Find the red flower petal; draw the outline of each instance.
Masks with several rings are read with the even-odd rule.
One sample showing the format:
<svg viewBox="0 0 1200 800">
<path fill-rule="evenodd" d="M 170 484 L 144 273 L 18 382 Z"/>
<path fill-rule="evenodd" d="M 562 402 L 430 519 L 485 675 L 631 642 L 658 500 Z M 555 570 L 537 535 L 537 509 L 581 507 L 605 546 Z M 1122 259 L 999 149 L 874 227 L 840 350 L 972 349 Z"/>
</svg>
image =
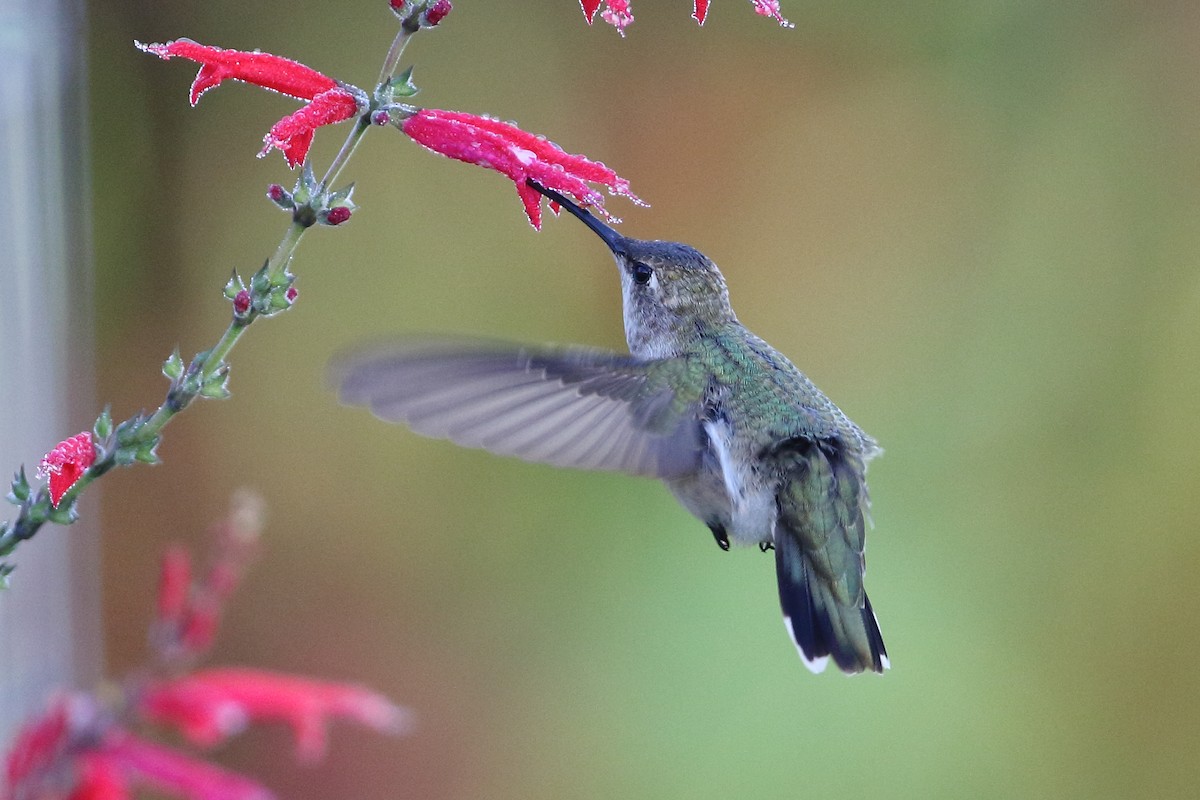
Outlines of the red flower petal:
<svg viewBox="0 0 1200 800">
<path fill-rule="evenodd" d="M 601 3 L 601 0 L 580 0 L 580 4 L 586 19 L 589 25 L 593 23 L 594 18 L 598 8 Z"/>
<path fill-rule="evenodd" d="M 355 95 L 347 89 L 335 87 L 317 95 L 307 104 L 292 114 L 285 117 L 275 124 L 264 138 L 265 145 L 258 157 L 263 157 L 274 148 L 280 149 L 290 167 L 294 168 L 303 162 L 311 145 L 315 129 L 322 126 L 337 123 L 353 117 L 358 113 L 358 104 Z"/>
<path fill-rule="evenodd" d="M 694 0 L 694 9 L 693 18 L 702 26 L 704 23 L 708 12 L 709 0 Z"/>
<path fill-rule="evenodd" d="M 94 462 L 96 453 L 90 432 L 85 431 L 61 442 L 42 459 L 37 473 L 39 477 L 49 478 L 49 492 L 52 506 L 57 507 L 62 497 L 79 479 Z"/>
<path fill-rule="evenodd" d="M 626 196 L 636 203 L 642 203 L 629 189 L 629 183 L 603 164 L 579 155 L 567 153 L 551 141 L 498 120 L 459 112 L 425 109 L 404 121 L 401 127 L 404 132 L 427 149 L 451 158 L 495 170 L 513 180 L 531 224 L 540 229 L 540 195 L 524 183 L 528 177 L 545 186 L 570 195 L 582 204 L 594 207 L 607 216 L 600 193 L 590 186 L 588 182 L 601 184 L 612 193 Z"/>
<path fill-rule="evenodd" d="M 190 101 L 194 107 L 202 93 L 228 79 L 239 80 L 301 99 L 311 100 L 319 94 L 337 86 L 336 81 L 311 68 L 297 62 L 267 53 L 230 50 L 200 44 L 189 39 L 180 39 L 165 43 L 135 43 L 138 48 L 167 60 L 176 56 L 187 58 L 202 65 L 191 88 Z"/>
</svg>

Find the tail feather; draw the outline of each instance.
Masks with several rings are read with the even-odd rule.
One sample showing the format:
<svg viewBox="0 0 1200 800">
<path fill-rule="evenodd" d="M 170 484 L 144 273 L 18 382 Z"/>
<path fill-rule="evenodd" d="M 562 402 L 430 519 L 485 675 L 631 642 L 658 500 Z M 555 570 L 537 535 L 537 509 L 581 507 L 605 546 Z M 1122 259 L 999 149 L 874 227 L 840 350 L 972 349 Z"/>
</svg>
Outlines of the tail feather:
<svg viewBox="0 0 1200 800">
<path fill-rule="evenodd" d="M 865 592 L 861 596 L 861 604 L 846 604 L 839 602 L 825 582 L 815 578 L 812 568 L 796 541 L 786 536 L 777 538 L 775 549 L 780 598 L 785 624 L 805 666 L 814 672 L 822 672 L 831 657 L 843 672 L 856 673 L 867 670 L 881 672 L 891 666 L 873 610 Z"/>
</svg>

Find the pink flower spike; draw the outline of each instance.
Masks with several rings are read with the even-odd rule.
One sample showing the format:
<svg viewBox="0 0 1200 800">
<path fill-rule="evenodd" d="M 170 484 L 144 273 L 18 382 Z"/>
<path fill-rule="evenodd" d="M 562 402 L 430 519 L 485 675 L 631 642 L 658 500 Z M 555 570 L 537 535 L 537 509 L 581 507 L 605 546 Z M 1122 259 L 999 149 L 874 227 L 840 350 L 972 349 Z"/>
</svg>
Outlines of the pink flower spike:
<svg viewBox="0 0 1200 800">
<path fill-rule="evenodd" d="M 37 474 L 40 478 L 49 478 L 49 493 L 52 506 L 57 508 L 60 501 L 67 491 L 77 483 L 87 469 L 94 463 L 96 455 L 90 432 L 85 431 L 61 442 L 42 459 Z"/>
<path fill-rule="evenodd" d="M 382 732 L 400 732 L 408 726 L 406 712 L 385 698 L 364 688 L 251 669 L 228 668 L 203 671 L 151 688 L 142 698 L 141 711 L 148 719 L 175 724 L 185 736 L 200 745 L 212 745 L 239 731 L 250 721 L 275 720 L 288 724 L 294 732 L 298 757 L 308 760 L 319 758 L 326 749 L 326 726 L 334 716 L 349 719 Z"/>
<path fill-rule="evenodd" d="M 273 796 L 266 788 L 254 781 L 168 748 L 142 740 L 120 729 L 112 729 L 91 757 L 123 775 L 132 783 L 155 789 L 163 793 L 195 800 L 272 800 Z"/>
<path fill-rule="evenodd" d="M 607 0 L 606 9 L 600 14 L 603 20 L 617 29 L 621 36 L 625 37 L 625 28 L 635 21 L 631 12 L 629 0 Z"/>
<path fill-rule="evenodd" d="M 579 155 L 567 153 L 549 140 L 495 119 L 459 112 L 424 109 L 402 122 L 401 129 L 415 141 L 432 151 L 454 159 L 492 169 L 513 180 L 530 222 L 536 230 L 541 228 L 541 195 L 524 183 L 529 177 L 544 186 L 571 196 L 584 206 L 592 206 L 611 219 L 604 207 L 602 195 L 588 183 L 600 184 L 613 194 L 625 196 L 639 205 L 645 204 L 629 190 L 629 183 L 603 164 Z"/>
<path fill-rule="evenodd" d="M 581 8 L 589 25 L 593 23 L 597 10 L 601 4 L 601 0 L 580 0 Z"/>
<path fill-rule="evenodd" d="M 249 83 L 300 99 L 310 100 L 338 85 L 336 81 L 309 67 L 294 61 L 267 53 L 230 50 L 209 46 L 184 38 L 164 43 L 145 44 L 135 41 L 137 48 L 167 60 L 177 56 L 198 62 L 202 65 L 190 91 L 190 102 L 194 106 L 204 92 L 228 79 Z"/>
<path fill-rule="evenodd" d="M 316 128 L 350 119 L 358 113 L 358 102 L 353 92 L 340 87 L 335 87 L 316 95 L 307 105 L 276 123 L 264 138 L 265 145 L 258 157 L 263 157 L 274 148 L 279 149 L 284 155 L 289 167 L 294 168 L 303 162 L 311 145 Z"/>
<path fill-rule="evenodd" d="M 694 10 L 693 17 L 699 25 L 703 26 L 708 12 L 709 0 L 694 0 Z"/>
<path fill-rule="evenodd" d="M 161 565 L 157 604 L 157 624 L 177 627 L 182 620 L 187 608 L 191 587 L 191 559 L 186 549 L 177 544 L 169 547 L 164 554 Z"/>
<path fill-rule="evenodd" d="M 790 28 L 795 26 L 782 16 L 779 0 L 751 0 L 754 6 L 755 12 L 762 16 L 767 16 L 776 20 L 780 26 Z"/>
</svg>

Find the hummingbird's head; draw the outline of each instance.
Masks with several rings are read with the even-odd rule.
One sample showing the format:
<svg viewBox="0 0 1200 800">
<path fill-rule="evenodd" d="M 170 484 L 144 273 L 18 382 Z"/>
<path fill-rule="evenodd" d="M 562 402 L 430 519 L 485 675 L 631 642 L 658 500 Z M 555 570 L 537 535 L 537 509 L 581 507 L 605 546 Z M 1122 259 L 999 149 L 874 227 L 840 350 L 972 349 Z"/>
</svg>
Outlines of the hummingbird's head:
<svg viewBox="0 0 1200 800">
<path fill-rule="evenodd" d="M 724 279 L 718 268 L 708 257 L 688 245 L 666 241 L 645 241 L 624 236 L 587 211 L 558 193 L 530 181 L 530 185 L 581 220 L 607 244 L 619 269 L 622 289 L 626 338 L 631 352 L 639 357 L 656 358 L 676 355 L 688 344 L 705 335 L 711 328 L 735 320 Z"/>
</svg>

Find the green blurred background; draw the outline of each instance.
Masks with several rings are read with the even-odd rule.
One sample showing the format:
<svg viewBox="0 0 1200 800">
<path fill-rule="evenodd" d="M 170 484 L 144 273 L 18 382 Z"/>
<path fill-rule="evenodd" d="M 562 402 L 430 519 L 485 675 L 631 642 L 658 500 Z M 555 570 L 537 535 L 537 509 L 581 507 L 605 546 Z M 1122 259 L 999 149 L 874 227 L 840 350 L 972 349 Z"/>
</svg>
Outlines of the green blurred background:
<svg viewBox="0 0 1200 800">
<path fill-rule="evenodd" d="M 434 331 L 623 347 L 615 268 L 599 243 L 575 221 L 550 219 L 534 234 L 503 177 L 428 154 L 391 129 L 370 135 L 349 170 L 361 207 L 348 227 L 311 232 L 298 253 L 300 303 L 287 315 L 256 325 L 234 354 L 231 403 L 199 403 L 169 428 L 162 467 L 117 473 L 103 483 L 105 610 L 110 674 L 140 661 L 161 546 L 180 537 L 199 550 L 238 486 L 258 488 L 271 506 L 265 553 L 231 612 L 215 660 L 310 673 L 375 686 L 416 711 L 418 731 L 393 740 L 342 727 L 324 765 L 295 766 L 284 730 L 254 731 L 222 749 L 221 761 L 263 778 L 284 797 L 428 798 L 1193 797 L 1200 774 L 1198 455 L 1200 372 L 1200 146 L 1200 5 L 1191 2 L 1054 4 L 1016 0 L 966 3 L 784 2 L 795 30 L 782 30 L 739 0 L 717 0 L 702 30 L 684 0 L 638 2 L 626 40 L 605 24 L 587 27 L 575 2 L 461 3 L 439 29 L 409 48 L 424 105 L 498 115 L 615 167 L 653 207 L 611 201 L 626 234 L 694 243 L 723 267 L 739 317 L 796 362 L 888 451 L 871 469 L 876 528 L 870 538 L 868 584 L 895 667 L 882 678 L 808 674 L 779 620 L 771 559 L 751 549 L 727 553 L 653 481 L 554 470 L 426 440 L 335 404 L 322 373 L 335 350 L 384 333 Z M 361 86 L 372 82 L 395 27 L 383 1 L 106 1 L 90 5 L 99 393 L 121 417 L 161 401 L 160 362 L 177 343 L 187 355 L 214 342 L 230 312 L 219 291 L 232 268 L 252 272 L 274 248 L 286 222 L 262 197 L 267 183 L 292 181 L 278 153 L 256 161 L 261 135 L 296 103 L 233 83 L 187 107 L 190 63 L 153 60 L 131 44 L 185 36 L 228 47 L 276 51 Z M 318 132 L 315 159 L 327 165 L 346 128 Z"/>
</svg>

